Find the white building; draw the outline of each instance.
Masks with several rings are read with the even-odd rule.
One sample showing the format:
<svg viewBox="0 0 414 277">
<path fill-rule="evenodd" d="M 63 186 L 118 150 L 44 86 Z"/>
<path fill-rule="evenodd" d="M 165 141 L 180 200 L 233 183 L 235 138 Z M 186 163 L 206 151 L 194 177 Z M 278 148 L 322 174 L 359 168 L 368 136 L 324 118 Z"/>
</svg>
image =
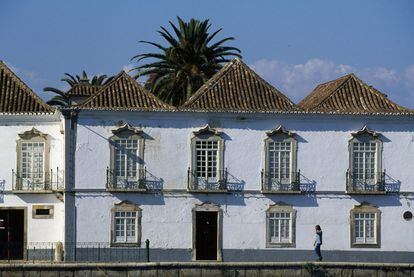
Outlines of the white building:
<svg viewBox="0 0 414 277">
<path fill-rule="evenodd" d="M 79 106 L 61 111 L 66 115 L 66 152 L 65 241 L 78 243 L 77 247 L 66 243 L 66 259 L 79 258 L 82 243 L 94 242 L 102 250 L 120 257 L 124 251 L 137 252 L 137 259 L 142 259 L 145 239 L 150 241 L 151 260 L 176 261 L 207 260 L 230 261 L 277 261 L 313 259 L 314 226 L 319 223 L 323 230 L 323 254 L 326 260 L 414 262 L 414 222 L 412 218 L 414 200 L 414 135 L 413 112 L 392 102 L 384 95 L 351 74 L 319 86 L 298 105 L 263 80 L 238 59 L 227 65 L 181 107 L 175 108 L 160 101 L 123 72 Z"/>
<path fill-rule="evenodd" d="M 64 242 L 64 165 L 64 128 L 60 113 L 53 109 L 45 103 L 0 60 L 0 139 L 1 143 L 0 158 L 0 259 L 30 259 L 32 249 L 44 249 L 46 244 L 50 247 L 51 243 Z"/>
</svg>

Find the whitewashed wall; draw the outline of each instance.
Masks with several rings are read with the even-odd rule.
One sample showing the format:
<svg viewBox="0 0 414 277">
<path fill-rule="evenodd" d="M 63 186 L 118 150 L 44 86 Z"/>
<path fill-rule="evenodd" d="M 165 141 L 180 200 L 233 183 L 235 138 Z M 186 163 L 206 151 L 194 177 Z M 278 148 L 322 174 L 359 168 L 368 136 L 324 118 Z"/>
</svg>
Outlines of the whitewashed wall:
<svg viewBox="0 0 414 277">
<path fill-rule="evenodd" d="M 12 169 L 16 170 L 17 162 L 16 142 L 19 138 L 18 134 L 35 128 L 43 133 L 47 134 L 50 141 L 50 169 L 56 170 L 56 166 L 64 170 L 64 138 L 61 132 L 62 128 L 61 119 L 59 114 L 53 115 L 39 115 L 35 116 L 31 115 L 22 116 L 12 115 L 2 115 L 0 118 L 0 182 L 1 188 L 0 207 L 27 207 L 27 242 L 52 242 L 63 241 L 64 235 L 64 205 L 62 201 L 58 199 L 55 194 L 14 194 L 12 191 Z M 54 214 L 53 219 L 32 219 L 32 205 L 54 205 Z"/>
<path fill-rule="evenodd" d="M 405 210 L 413 210 L 414 175 L 411 168 L 414 163 L 414 126 L 412 117 L 354 117 L 350 116 L 290 115 L 244 116 L 216 114 L 162 113 L 104 113 L 80 112 L 77 129 L 77 143 L 75 160 L 76 210 L 77 217 L 76 232 L 77 242 L 110 242 L 110 210 L 115 203 L 126 200 L 139 204 L 142 209 L 142 240 L 150 239 L 152 248 L 191 248 L 192 233 L 191 210 L 195 205 L 205 201 L 219 204 L 223 210 L 223 249 L 265 249 L 265 211 L 270 204 L 280 201 L 290 204 L 297 210 L 296 233 L 296 249 L 313 249 L 313 225 L 320 224 L 324 230 L 324 249 L 341 250 L 350 250 L 349 212 L 354 206 L 366 201 L 378 206 L 382 213 L 381 251 L 414 251 L 413 221 L 409 222 L 403 220 L 402 215 Z M 164 180 L 163 188 L 170 191 L 162 194 L 110 193 L 105 192 L 106 170 L 110 160 L 108 138 L 112 135 L 111 131 L 120 120 L 142 129 L 149 138 L 145 142 L 145 165 L 152 174 Z M 246 193 L 235 195 L 190 195 L 184 191 L 187 186 L 187 169 L 190 164 L 190 140 L 193 132 L 208 123 L 224 132 L 225 141 L 225 164 L 230 174 L 242 182 Z M 359 130 L 365 125 L 383 135 L 383 167 L 391 177 L 401 184 L 401 191 L 410 192 L 409 196 L 390 195 L 380 196 L 345 196 L 345 174 L 349 162 L 348 143 L 352 133 Z M 264 165 L 264 146 L 265 132 L 280 125 L 298 134 L 298 167 L 306 178 L 316 183 L 317 194 L 284 196 L 267 196 L 260 194 L 260 172 Z M 182 190 L 176 193 L 170 189 Z"/>
<path fill-rule="evenodd" d="M 279 201 L 290 204 L 297 210 L 296 229 L 296 249 L 313 249 L 314 233 L 314 225 L 320 224 L 324 232 L 324 240 L 323 249 L 328 250 L 350 250 L 350 233 L 349 220 L 350 210 L 361 201 L 367 201 L 378 206 L 381 211 L 381 248 L 374 250 L 387 251 L 414 251 L 413 222 L 404 221 L 402 215 L 405 210 L 412 210 L 413 200 L 402 197 L 382 196 L 362 196 L 353 198 L 346 195 L 288 196 L 268 196 L 248 194 L 237 196 L 215 195 L 210 196 L 200 195 L 195 197 L 184 194 L 149 195 L 123 194 L 111 195 L 107 193 L 80 193 L 77 197 L 77 242 L 110 242 L 111 215 L 110 211 L 114 204 L 126 200 L 138 204 L 142 210 L 142 245 L 149 238 L 152 248 L 192 248 L 192 208 L 197 204 L 207 201 L 219 204 L 223 212 L 223 249 L 265 249 L 265 237 L 266 233 L 265 212 L 269 205 Z M 357 249 L 364 251 L 373 249 Z"/>
<path fill-rule="evenodd" d="M 345 191 L 345 174 L 349 164 L 348 141 L 352 138 L 351 133 L 359 130 L 365 125 L 375 131 L 382 133 L 384 138 L 383 149 L 383 167 L 389 176 L 401 183 L 401 191 L 414 191 L 414 178 L 411 171 L 414 163 L 414 127 L 413 120 L 395 117 L 391 120 L 382 118 L 363 119 L 356 117 L 330 117 L 298 115 L 291 117 L 279 115 L 241 119 L 234 116 L 171 113 L 167 114 L 141 113 L 119 114 L 115 113 L 100 117 L 89 117 L 81 112 L 77 132 L 77 143 L 75 163 L 77 188 L 105 188 L 106 168 L 109 164 L 110 157 L 108 140 L 117 122 L 121 120 L 137 127 L 141 127 L 150 138 L 145 141 L 145 164 L 149 172 L 164 180 L 164 189 L 186 189 L 187 169 L 190 164 L 190 140 L 193 132 L 208 123 L 224 132 L 225 142 L 225 165 L 232 176 L 245 183 L 244 190 L 260 190 L 260 172 L 264 166 L 264 146 L 265 132 L 281 124 L 298 135 L 298 167 L 306 178 L 315 182 L 318 191 Z"/>
</svg>

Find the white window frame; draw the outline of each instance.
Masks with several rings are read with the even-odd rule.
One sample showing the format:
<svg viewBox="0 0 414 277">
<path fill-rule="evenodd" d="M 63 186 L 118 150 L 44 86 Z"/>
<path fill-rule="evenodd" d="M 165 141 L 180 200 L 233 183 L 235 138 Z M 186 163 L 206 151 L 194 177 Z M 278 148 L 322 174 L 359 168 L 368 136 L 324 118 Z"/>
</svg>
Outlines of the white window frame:
<svg viewBox="0 0 414 277">
<path fill-rule="evenodd" d="M 17 162 L 16 179 L 16 183 L 18 190 L 29 190 L 40 191 L 49 189 L 50 184 L 49 159 L 50 143 L 48 139 L 48 135 L 41 132 L 33 127 L 31 130 L 18 134 L 20 138 L 16 142 Z M 31 153 L 29 159 L 30 157 L 30 176 L 23 178 L 23 153 L 26 151 L 23 151 L 23 145 L 26 144 L 34 144 L 34 143 L 43 145 L 43 152 L 41 173 L 42 177 L 37 178 L 33 178 L 33 165 L 34 167 L 33 160 L 33 152 L 29 151 L 26 153 Z"/>
<path fill-rule="evenodd" d="M 292 206 L 282 202 L 277 203 L 269 206 L 269 207 L 266 211 L 266 247 L 269 248 L 294 247 L 295 247 L 296 231 L 296 210 L 292 208 Z M 279 222 L 279 241 L 272 241 L 271 235 L 274 230 L 270 230 L 271 224 L 271 214 L 276 213 L 289 213 L 289 240 L 282 240 L 280 235 L 281 233 L 281 225 Z"/>
<path fill-rule="evenodd" d="M 224 140 L 221 136 L 221 132 L 218 131 L 212 128 L 208 125 L 197 131 L 193 131 L 193 136 L 191 140 L 191 163 L 189 180 L 191 184 L 190 185 L 196 190 L 209 190 L 210 187 L 219 186 L 219 183 L 225 178 L 224 167 Z M 208 171 L 207 174 L 207 178 L 198 175 L 197 166 L 198 159 L 197 152 L 197 142 L 217 142 L 216 159 L 216 170 L 215 177 L 208 177 Z M 206 162 L 208 167 L 208 158 L 206 155 Z"/>
<path fill-rule="evenodd" d="M 368 127 L 364 126 L 361 130 L 355 133 L 352 133 L 353 138 L 349 142 L 349 168 L 350 174 L 348 182 L 348 186 L 351 186 L 351 190 L 356 190 L 355 186 L 360 183 L 365 186 L 366 185 L 376 185 L 379 181 L 379 176 L 382 171 L 382 142 L 380 138 L 381 136 L 379 133 L 371 131 Z M 366 179 L 366 169 L 365 165 L 366 163 L 365 152 L 364 152 L 363 171 L 363 179 L 355 177 L 355 168 L 354 157 L 355 159 L 354 145 L 357 143 L 371 143 L 375 144 L 375 150 L 374 173 L 374 179 Z"/>
<path fill-rule="evenodd" d="M 354 206 L 354 207 L 350 212 L 350 236 L 351 248 L 380 248 L 381 242 L 381 211 L 377 207 L 366 202 L 363 202 L 362 204 Z M 356 227 L 356 220 L 355 216 L 361 214 L 375 214 L 373 230 L 374 234 L 374 241 L 368 241 L 366 238 L 366 219 L 360 219 L 363 223 L 363 241 L 357 240 Z"/>
<path fill-rule="evenodd" d="M 126 246 L 124 245 L 133 246 L 140 246 L 141 242 L 141 223 L 142 211 L 138 205 L 132 203 L 127 201 L 123 201 L 115 205 L 111 210 L 111 219 L 112 217 L 111 224 L 111 246 Z M 126 217 L 124 217 L 125 222 L 124 223 L 124 233 L 125 241 L 117 241 L 116 230 L 116 221 L 117 217 L 116 214 L 120 212 L 126 212 L 124 213 L 131 212 L 136 214 L 134 218 L 135 222 L 135 229 L 134 227 L 135 235 L 135 239 L 132 241 L 128 241 L 127 236 L 127 230 Z"/>
<path fill-rule="evenodd" d="M 145 141 L 142 129 L 137 129 L 126 123 L 121 122 L 116 129 L 112 130 L 113 136 L 111 136 L 109 140 L 110 144 L 110 173 L 111 171 L 110 179 L 107 181 L 111 182 L 111 186 L 116 186 L 116 189 L 130 189 L 130 185 L 127 183 L 132 182 L 137 183 L 132 188 L 139 188 L 139 181 L 145 177 L 144 166 L 144 153 Z M 128 161 L 127 157 L 125 160 L 125 165 L 124 172 L 126 176 L 117 176 L 117 171 L 118 173 L 116 157 L 119 147 L 119 143 L 125 141 L 137 141 L 136 161 L 132 161 L 135 165 L 135 176 L 129 176 L 127 169 Z"/>
<path fill-rule="evenodd" d="M 265 149 L 265 161 L 263 181 L 265 186 L 265 190 L 270 190 L 268 191 L 276 190 L 280 190 L 277 188 L 275 189 L 274 186 L 279 187 L 285 185 L 289 185 L 293 184 L 297 176 L 293 176 L 297 171 L 297 141 L 295 137 L 296 135 L 294 132 L 288 131 L 281 126 L 266 132 L 267 137 L 264 141 Z M 270 145 L 270 144 L 274 143 L 290 143 L 289 170 L 288 174 L 289 178 L 281 178 L 280 171 L 281 173 L 280 160 L 279 162 L 279 169 L 278 167 L 279 174 L 279 178 L 271 178 L 271 166 L 270 162 L 271 158 Z M 280 159 L 280 151 L 278 157 Z"/>
</svg>

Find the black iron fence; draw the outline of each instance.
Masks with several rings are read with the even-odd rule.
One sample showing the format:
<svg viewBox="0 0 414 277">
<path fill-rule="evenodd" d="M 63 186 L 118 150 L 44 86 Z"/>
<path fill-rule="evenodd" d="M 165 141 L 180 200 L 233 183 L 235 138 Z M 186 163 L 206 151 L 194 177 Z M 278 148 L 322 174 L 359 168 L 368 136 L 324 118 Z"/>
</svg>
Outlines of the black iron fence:
<svg viewBox="0 0 414 277">
<path fill-rule="evenodd" d="M 60 170 L 58 166 L 56 169 L 52 169 L 49 171 L 24 172 L 24 173 L 12 170 L 12 187 L 13 191 L 25 191 L 29 192 L 44 191 L 62 191 L 64 188 L 64 170 Z"/>
<path fill-rule="evenodd" d="M 196 171 L 188 167 L 187 176 L 187 187 L 189 191 L 228 191 L 227 185 L 228 173 L 227 169 L 221 170 L 216 171 L 211 173 L 212 177 L 203 177 Z"/>
<path fill-rule="evenodd" d="M 107 179 L 106 186 L 108 190 L 125 190 L 140 191 L 144 191 L 148 190 L 147 181 L 147 172 L 146 168 L 140 168 L 135 172 L 128 173 L 127 176 L 120 176 L 113 170 L 107 167 L 106 173 Z"/>
<path fill-rule="evenodd" d="M 0 261 L 6 261 L 10 262 L 17 261 L 24 261 L 29 263 L 48 262 L 54 263 L 57 262 L 149 262 L 150 253 L 149 240 L 146 240 L 144 247 L 123 245 L 114 245 L 110 243 L 98 242 L 87 242 L 67 243 L 63 244 L 59 242 L 58 243 L 46 242 L 16 243 L 17 242 L 2 243 L 0 247 Z"/>
<path fill-rule="evenodd" d="M 286 178 L 277 178 L 272 174 L 268 173 L 263 170 L 261 172 L 261 188 L 263 192 L 283 192 L 296 191 L 300 191 L 300 170 L 297 172 L 290 172 L 290 175 L 285 177 Z"/>
<path fill-rule="evenodd" d="M 376 172 L 372 174 L 370 173 L 363 174 L 359 172 L 355 172 L 347 170 L 346 174 L 347 190 L 349 192 L 385 192 L 385 172 Z"/>
</svg>

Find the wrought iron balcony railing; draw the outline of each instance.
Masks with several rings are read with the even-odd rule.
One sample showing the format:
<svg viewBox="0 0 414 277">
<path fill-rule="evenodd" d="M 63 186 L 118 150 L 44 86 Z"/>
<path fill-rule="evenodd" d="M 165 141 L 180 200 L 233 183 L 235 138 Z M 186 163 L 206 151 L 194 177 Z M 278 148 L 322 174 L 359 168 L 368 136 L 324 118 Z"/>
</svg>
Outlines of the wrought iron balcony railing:
<svg viewBox="0 0 414 277">
<path fill-rule="evenodd" d="M 215 176 L 209 177 L 200 177 L 197 171 L 188 168 L 187 177 L 188 175 L 188 191 L 213 192 L 222 192 L 228 190 L 227 185 L 228 173 L 227 169 L 223 170 L 219 170 L 215 172 Z"/>
<path fill-rule="evenodd" d="M 283 179 L 281 178 L 276 178 L 267 172 L 266 173 L 263 169 L 261 172 L 261 186 L 262 192 L 269 192 L 267 193 L 275 192 L 275 193 L 279 192 L 283 193 L 284 192 L 300 192 L 300 170 L 297 172 L 291 172 L 290 175 Z"/>
<path fill-rule="evenodd" d="M 107 167 L 106 175 L 107 175 L 106 189 L 112 191 L 145 191 L 149 189 L 147 182 L 147 172 L 146 168 L 142 168 L 130 173 L 125 176 L 121 176 L 117 175 L 114 171 Z"/>
<path fill-rule="evenodd" d="M 26 172 L 22 173 L 14 170 L 12 170 L 12 190 L 16 192 L 45 192 L 64 191 L 64 170 L 62 170 L 57 167 L 55 170 L 51 169 L 50 171 L 43 172 Z"/>
<path fill-rule="evenodd" d="M 376 172 L 373 174 L 358 174 L 348 169 L 346 173 L 347 192 L 352 193 L 366 193 L 385 192 L 385 172 Z"/>
</svg>

